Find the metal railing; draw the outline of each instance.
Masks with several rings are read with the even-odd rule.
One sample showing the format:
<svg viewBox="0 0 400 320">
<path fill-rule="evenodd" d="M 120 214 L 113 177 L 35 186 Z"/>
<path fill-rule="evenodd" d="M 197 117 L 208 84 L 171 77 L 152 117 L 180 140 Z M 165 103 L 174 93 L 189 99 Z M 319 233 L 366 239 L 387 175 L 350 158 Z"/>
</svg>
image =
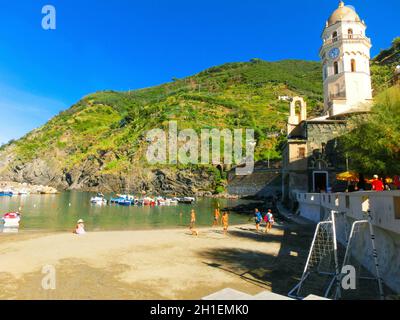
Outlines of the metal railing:
<svg viewBox="0 0 400 320">
<path fill-rule="evenodd" d="M 371 42 L 370 38 L 363 36 L 365 35 L 360 35 L 352 34 L 354 35 L 349 34 L 345 35 L 338 36 L 336 37 L 332 37 L 328 39 L 324 40 L 324 45 L 326 45 L 334 43 L 341 41 L 347 41 L 349 42 L 354 41 L 358 41 L 363 40 L 369 43 Z"/>
</svg>

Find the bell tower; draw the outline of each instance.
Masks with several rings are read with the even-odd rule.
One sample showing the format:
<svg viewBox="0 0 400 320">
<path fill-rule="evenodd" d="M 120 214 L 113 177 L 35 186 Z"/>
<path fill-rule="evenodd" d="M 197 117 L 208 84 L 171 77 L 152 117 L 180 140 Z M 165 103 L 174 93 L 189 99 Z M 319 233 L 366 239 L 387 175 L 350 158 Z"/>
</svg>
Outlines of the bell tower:
<svg viewBox="0 0 400 320">
<path fill-rule="evenodd" d="M 366 24 L 358 15 L 353 7 L 345 5 L 343 1 L 340 1 L 338 9 L 335 10 L 328 20 L 322 34 L 323 45 L 320 50 L 320 57 L 322 61 L 323 67 L 324 99 L 324 113 L 331 117 L 348 113 L 367 110 L 370 106 L 372 101 L 372 91 L 370 71 L 370 50 L 372 46 L 370 39 L 366 37 Z"/>
</svg>

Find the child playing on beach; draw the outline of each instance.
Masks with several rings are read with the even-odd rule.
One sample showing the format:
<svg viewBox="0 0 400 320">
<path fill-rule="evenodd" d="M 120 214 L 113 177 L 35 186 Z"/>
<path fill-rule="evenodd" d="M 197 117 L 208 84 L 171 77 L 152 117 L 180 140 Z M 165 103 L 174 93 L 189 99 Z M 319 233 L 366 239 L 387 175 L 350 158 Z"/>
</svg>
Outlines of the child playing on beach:
<svg viewBox="0 0 400 320">
<path fill-rule="evenodd" d="M 77 223 L 76 227 L 74 231 L 74 233 L 78 235 L 82 235 L 86 233 L 84 223 L 85 222 L 81 219 L 77 221 Z"/>
<path fill-rule="evenodd" d="M 259 227 L 262 220 L 262 216 L 259 210 L 257 209 L 255 209 L 255 219 L 256 229 L 257 233 L 259 231 Z"/>
<path fill-rule="evenodd" d="M 226 235 L 228 230 L 229 224 L 229 217 L 228 212 L 224 212 L 222 216 L 221 222 L 222 222 L 224 233 L 224 235 Z"/>
<path fill-rule="evenodd" d="M 274 218 L 272 212 L 272 211 L 270 208 L 265 216 L 266 226 L 265 233 L 267 233 L 271 230 L 274 223 Z"/>
<path fill-rule="evenodd" d="M 196 218 L 196 214 L 194 208 L 193 210 L 192 208 L 191 213 L 190 230 L 192 234 L 193 235 L 198 236 L 199 234 L 199 233 L 195 228 Z"/>
<path fill-rule="evenodd" d="M 196 214 L 194 209 L 192 209 L 191 212 L 190 228 L 191 229 L 193 229 L 195 227 L 196 219 Z"/>
<path fill-rule="evenodd" d="M 219 224 L 220 212 L 218 208 L 216 208 L 214 212 L 214 216 L 213 227 L 218 226 Z"/>
</svg>

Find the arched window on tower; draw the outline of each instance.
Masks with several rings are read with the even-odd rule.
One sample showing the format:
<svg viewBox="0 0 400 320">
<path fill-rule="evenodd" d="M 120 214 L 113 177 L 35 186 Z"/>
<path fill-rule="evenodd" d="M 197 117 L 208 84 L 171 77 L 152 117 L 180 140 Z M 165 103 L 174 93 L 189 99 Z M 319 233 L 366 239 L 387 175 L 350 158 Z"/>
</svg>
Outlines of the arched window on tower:
<svg viewBox="0 0 400 320">
<path fill-rule="evenodd" d="M 334 64 L 334 73 L 335 75 L 339 73 L 339 65 L 337 61 L 335 61 Z"/>
<path fill-rule="evenodd" d="M 335 42 L 337 41 L 338 34 L 335 30 L 335 32 L 333 32 L 332 37 L 332 41 Z"/>
<path fill-rule="evenodd" d="M 349 39 L 353 39 L 353 29 L 348 29 L 348 37 Z"/>
<path fill-rule="evenodd" d="M 356 60 L 355 59 L 351 59 L 351 72 L 356 72 Z"/>
</svg>

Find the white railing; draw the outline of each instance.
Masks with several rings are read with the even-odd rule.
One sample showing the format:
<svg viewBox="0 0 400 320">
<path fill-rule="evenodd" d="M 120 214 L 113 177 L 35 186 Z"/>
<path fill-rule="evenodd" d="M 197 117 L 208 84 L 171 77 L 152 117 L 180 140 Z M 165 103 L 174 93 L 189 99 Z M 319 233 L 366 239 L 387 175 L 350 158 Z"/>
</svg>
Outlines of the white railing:
<svg viewBox="0 0 400 320">
<path fill-rule="evenodd" d="M 365 36 L 360 34 L 359 35 L 353 34 L 355 35 L 350 35 L 344 34 L 346 35 L 343 35 L 327 39 L 324 40 L 324 45 L 327 45 L 341 41 L 350 42 L 354 42 L 358 41 L 363 40 L 369 43 L 371 42 L 370 38 L 366 37 Z"/>
<path fill-rule="evenodd" d="M 387 191 L 383 192 L 363 191 L 362 192 L 346 193 L 309 193 L 295 192 L 295 197 L 298 202 L 307 206 L 317 206 L 326 209 L 344 213 L 350 217 L 357 220 L 365 219 L 366 213 L 370 212 L 373 219 L 373 224 L 396 233 L 400 234 L 400 191 Z"/>
</svg>

